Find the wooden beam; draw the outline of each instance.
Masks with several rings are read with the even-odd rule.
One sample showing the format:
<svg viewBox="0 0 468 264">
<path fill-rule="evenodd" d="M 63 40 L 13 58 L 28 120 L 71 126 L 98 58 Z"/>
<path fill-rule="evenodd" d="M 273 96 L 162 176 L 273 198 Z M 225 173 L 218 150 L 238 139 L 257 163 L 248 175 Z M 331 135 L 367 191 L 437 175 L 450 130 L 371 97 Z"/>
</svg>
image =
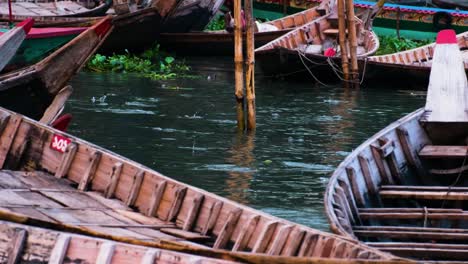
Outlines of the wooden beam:
<svg viewBox="0 0 468 264">
<path fill-rule="evenodd" d="M 410 240 L 415 239 L 448 240 L 468 240 L 468 234 L 467 230 L 454 229 L 444 228 L 429 228 L 407 227 L 392 227 L 371 226 L 367 227 L 354 227 L 354 235 L 361 237 L 380 237 L 385 238 L 406 239 Z"/>
<path fill-rule="evenodd" d="M 0 138 L 3 134 L 3 133 L 9 122 L 11 117 L 11 114 L 2 111 L 1 113 L 0 111 Z"/>
<path fill-rule="evenodd" d="M 377 193 L 376 187 L 372 178 L 372 174 L 370 170 L 369 163 L 368 159 L 365 157 L 361 155 L 359 155 L 358 158 L 362 173 L 364 177 L 365 182 L 367 187 L 367 189 L 370 195 L 373 195 Z"/>
<path fill-rule="evenodd" d="M 165 233 L 171 235 L 182 238 L 186 240 L 193 241 L 206 241 L 210 239 L 210 237 L 208 236 L 206 236 L 193 232 L 182 230 L 175 228 L 162 228 L 164 229 L 160 229 L 160 231 Z"/>
<path fill-rule="evenodd" d="M 294 227 L 293 225 L 283 225 L 279 230 L 277 235 L 275 236 L 274 237 L 270 248 L 267 253 L 269 255 L 280 255 L 281 252 L 291 232 Z"/>
<path fill-rule="evenodd" d="M 158 249 L 148 249 L 145 253 L 140 263 L 141 264 L 154 264 L 156 259 L 158 259 L 161 253 L 162 252 Z"/>
<path fill-rule="evenodd" d="M 385 184 L 394 184 L 394 182 L 390 172 L 388 172 L 384 162 L 385 160 L 383 156 L 379 146 L 374 145 L 370 145 L 371 150 L 376 164 L 378 168 L 380 176 L 381 176 L 382 180 Z"/>
<path fill-rule="evenodd" d="M 201 234 L 206 235 L 210 233 L 214 227 L 218 218 L 220 213 L 223 206 L 223 202 L 219 201 L 215 201 L 217 202 L 213 203 L 210 209 L 208 220 L 207 219 L 206 224 L 201 233 Z"/>
<path fill-rule="evenodd" d="M 304 239 L 300 248 L 297 256 L 300 257 L 306 257 L 311 256 L 314 250 L 317 246 L 320 235 L 318 234 L 306 233 Z"/>
<path fill-rule="evenodd" d="M 14 115 L 13 119 L 7 124 L 14 123 L 10 126 L 12 126 L 12 130 L 10 132 L 6 137 L 8 137 L 1 141 L 0 157 L 0 169 L 4 167 L 4 164 L 9 152 L 12 145 L 15 139 L 18 130 L 21 124 L 23 119 L 21 115 Z M 3 134 L 2 137 L 3 139 Z"/>
<path fill-rule="evenodd" d="M 259 215 L 255 215 L 253 216 L 252 216 L 244 227 L 240 232 L 232 249 L 232 251 L 243 251 L 248 243 L 258 224 L 260 217 Z"/>
<path fill-rule="evenodd" d="M 423 147 L 419 153 L 419 156 L 425 158 L 464 158 L 468 153 L 468 146 L 439 146 L 427 145 Z"/>
<path fill-rule="evenodd" d="M 461 200 L 463 201 L 468 200 L 468 192 L 458 192 L 436 191 L 414 191 L 392 190 L 380 190 L 380 196 L 384 199 L 410 199 L 433 200 Z"/>
<path fill-rule="evenodd" d="M 69 85 L 67 85 L 58 92 L 40 120 L 38 121 L 44 124 L 49 125 L 57 118 L 64 107 L 65 104 L 68 99 L 72 93 L 73 91 L 72 87 Z"/>
<path fill-rule="evenodd" d="M 67 147 L 65 151 L 66 152 L 62 154 L 62 158 L 59 166 L 55 174 L 56 179 L 57 178 L 63 178 L 68 172 L 78 149 L 78 145 L 74 142 L 71 142 Z"/>
<path fill-rule="evenodd" d="M 109 199 L 113 198 L 115 191 L 117 187 L 118 181 L 119 181 L 123 166 L 123 163 L 119 162 L 118 162 L 113 165 L 110 180 L 105 190 L 104 195 L 105 197 Z"/>
<path fill-rule="evenodd" d="M 175 197 L 173 201 L 169 212 L 166 220 L 169 221 L 175 221 L 175 219 L 177 216 L 179 212 L 181 207 L 187 191 L 187 187 L 179 187 L 176 191 L 175 193 Z"/>
<path fill-rule="evenodd" d="M 134 205 L 139 193 L 144 177 L 145 171 L 143 170 L 139 170 L 134 176 L 132 180 L 132 185 L 128 196 L 126 201 L 126 205 L 130 207 Z"/>
<path fill-rule="evenodd" d="M 202 204 L 204 199 L 204 195 L 200 194 L 196 194 L 196 195 L 193 199 L 192 205 L 184 222 L 183 229 L 183 230 L 187 231 L 191 230 L 196 220 Z"/>
<path fill-rule="evenodd" d="M 265 253 L 266 250 L 269 243 L 278 224 L 278 221 L 273 220 L 266 224 L 266 225 L 263 229 L 260 235 L 257 239 L 255 244 L 252 250 L 252 253 Z"/>
<path fill-rule="evenodd" d="M 163 181 L 158 182 L 155 187 L 152 193 L 150 201 L 150 205 L 148 209 L 147 216 L 155 216 L 156 214 L 164 193 L 165 189 L 167 185 L 167 181 L 165 180 L 161 180 Z"/>
<path fill-rule="evenodd" d="M 227 244 L 233 232 L 242 213 L 242 209 L 237 208 L 233 208 L 229 213 L 228 217 L 221 230 L 213 246 L 214 249 L 224 249 Z"/>
<path fill-rule="evenodd" d="M 468 192 L 468 187 L 460 187 L 456 186 L 452 187 L 444 186 L 419 186 L 399 185 L 382 185 L 381 187 L 381 191 L 384 190 L 390 190 L 411 191 L 438 191 L 449 192 L 447 191 L 454 192 Z"/>
<path fill-rule="evenodd" d="M 425 170 L 422 165 L 421 161 L 417 155 L 417 154 L 414 148 L 411 143 L 408 130 L 402 127 L 398 127 L 396 131 L 397 131 L 397 135 L 404 154 L 407 161 L 411 168 L 413 168 L 416 172 L 419 177 L 421 177 L 425 175 L 426 174 Z"/>
<path fill-rule="evenodd" d="M 346 167 L 346 173 L 348 177 L 349 183 L 350 181 L 352 191 L 356 200 L 358 207 L 364 207 L 365 203 L 364 199 L 361 192 L 360 191 L 359 186 L 357 182 L 357 178 L 356 173 L 353 167 Z"/>
<path fill-rule="evenodd" d="M 71 236 L 67 234 L 60 234 L 52 250 L 49 260 L 48 264 L 62 264 L 65 258 L 66 254 L 71 238 Z"/>
<path fill-rule="evenodd" d="M 15 230 L 14 235 L 7 251 L 8 257 L 6 264 L 15 264 L 20 263 L 24 248 L 25 248 L 27 241 L 28 232 L 24 229 L 19 229 Z"/>
<path fill-rule="evenodd" d="M 116 244 L 117 243 L 108 241 L 101 244 L 98 255 L 96 259 L 96 263 L 105 264 L 110 264 L 115 250 Z"/>
<path fill-rule="evenodd" d="M 88 167 L 85 172 L 79 184 L 78 189 L 82 191 L 86 191 L 88 187 L 89 184 L 91 183 L 97 168 L 102 155 L 102 153 L 98 151 L 96 151 L 90 156 L 89 161 Z"/>
<path fill-rule="evenodd" d="M 295 233 L 293 229 L 292 235 L 291 233 L 292 238 L 290 239 L 291 243 L 283 249 L 283 251 L 281 254 L 281 255 L 286 256 L 295 256 L 300 246 L 303 241 L 303 237 L 304 237 L 306 232 L 303 230 L 297 230 Z"/>
</svg>

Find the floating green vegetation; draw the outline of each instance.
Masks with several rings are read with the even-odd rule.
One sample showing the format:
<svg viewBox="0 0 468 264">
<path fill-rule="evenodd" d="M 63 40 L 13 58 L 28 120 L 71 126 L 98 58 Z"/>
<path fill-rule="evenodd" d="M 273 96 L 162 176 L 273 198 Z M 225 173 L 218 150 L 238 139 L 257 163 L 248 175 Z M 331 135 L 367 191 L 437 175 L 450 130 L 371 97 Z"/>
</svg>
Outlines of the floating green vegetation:
<svg viewBox="0 0 468 264">
<path fill-rule="evenodd" d="M 376 55 L 385 55 L 416 48 L 422 46 L 432 43 L 432 41 L 428 40 L 415 40 L 404 38 L 399 38 L 395 36 L 379 36 L 380 43 L 380 47 L 378 51 L 377 50 Z"/>
<path fill-rule="evenodd" d="M 209 31 L 224 30 L 225 28 L 225 23 L 224 16 L 217 16 L 206 26 L 205 31 Z"/>
<path fill-rule="evenodd" d="M 179 78 L 192 77 L 194 76 L 189 75 L 190 67 L 183 62 L 176 61 L 174 57 L 170 56 L 164 52 L 160 51 L 159 45 L 157 44 L 152 48 L 147 50 L 138 56 L 130 53 L 127 50 L 126 54 L 115 54 L 111 56 L 106 56 L 98 54 L 94 55 L 92 59 L 88 63 L 86 67 L 89 70 L 97 72 L 108 72 L 139 73 L 146 77 L 156 80 L 163 80 Z"/>
</svg>

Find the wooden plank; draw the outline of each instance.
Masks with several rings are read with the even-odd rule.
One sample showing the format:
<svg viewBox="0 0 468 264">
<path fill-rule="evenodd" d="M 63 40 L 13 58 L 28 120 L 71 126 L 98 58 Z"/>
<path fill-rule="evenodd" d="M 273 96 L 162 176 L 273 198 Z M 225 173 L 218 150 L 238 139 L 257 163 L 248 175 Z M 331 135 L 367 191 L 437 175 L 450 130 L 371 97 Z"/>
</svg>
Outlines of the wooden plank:
<svg viewBox="0 0 468 264">
<path fill-rule="evenodd" d="M 347 215 L 349 220 L 351 220 L 352 223 L 357 223 L 357 221 L 351 209 L 343 189 L 339 186 L 336 186 L 335 190 L 335 194 L 337 195 L 338 200 L 337 202 L 342 205 Z"/>
<path fill-rule="evenodd" d="M 397 212 L 374 213 L 376 212 L 370 213 L 361 213 L 360 215 L 362 219 L 422 219 L 420 220 L 427 219 L 451 220 L 468 220 L 468 212 L 464 213 L 433 213 L 427 212 L 429 213 L 421 212 L 401 212 L 395 211 Z"/>
<path fill-rule="evenodd" d="M 72 93 L 73 89 L 70 85 L 67 85 L 58 92 L 49 106 L 46 110 L 42 117 L 39 121 L 40 122 L 44 124 L 49 125 L 56 119 L 64 107 L 65 104 L 68 99 Z"/>
<path fill-rule="evenodd" d="M 126 205 L 130 207 L 133 206 L 138 196 L 144 177 L 145 171 L 141 170 L 139 170 L 134 176 L 132 180 L 132 185 L 130 189 L 130 192 L 128 196 L 126 201 Z"/>
<path fill-rule="evenodd" d="M 331 251 L 329 255 L 330 258 L 341 258 L 344 254 L 346 246 L 348 242 L 346 241 L 339 241 L 339 242 L 334 244 Z"/>
<path fill-rule="evenodd" d="M 282 254 L 280 255 L 287 256 L 295 256 L 302 242 L 306 232 L 303 230 L 293 230 L 291 234 L 290 233 L 291 239 L 290 239 L 286 242 L 288 243 L 284 246 Z"/>
<path fill-rule="evenodd" d="M 438 191 L 449 192 L 447 191 L 454 192 L 468 192 L 468 187 L 461 187 L 455 186 L 451 187 L 445 186 L 422 186 L 418 185 L 414 186 L 408 185 L 382 185 L 381 187 L 381 191 L 384 190 L 392 190 L 413 191 Z"/>
<path fill-rule="evenodd" d="M 187 191 L 187 187 L 178 187 L 175 193 L 175 197 L 172 203 L 170 210 L 166 219 L 168 221 L 174 221 L 178 214 L 182 205 L 184 199 Z"/>
<path fill-rule="evenodd" d="M 161 251 L 157 249 L 148 249 L 145 253 L 140 263 L 141 264 L 154 264 L 156 259 L 158 259 L 161 254 Z"/>
<path fill-rule="evenodd" d="M 372 247 L 383 248 L 409 248 L 407 249 L 416 248 L 424 248 L 428 249 L 432 248 L 439 249 L 455 249 L 468 250 L 468 244 L 456 244 L 434 243 L 428 243 L 420 242 L 422 243 L 410 242 L 367 242 L 366 244 Z"/>
<path fill-rule="evenodd" d="M 392 177 L 387 170 L 384 163 L 384 157 L 380 156 L 382 155 L 380 149 L 380 147 L 375 145 L 370 145 L 371 151 L 373 155 L 374 159 L 379 171 L 380 176 L 385 184 L 394 184 Z"/>
<path fill-rule="evenodd" d="M 109 199 L 114 197 L 115 192 L 116 188 L 119 181 L 123 166 L 123 163 L 119 162 L 118 162 L 114 164 L 112 168 L 112 171 L 109 183 L 105 190 L 104 195 L 104 197 Z"/>
<path fill-rule="evenodd" d="M 253 234 L 258 224 L 260 217 L 259 215 L 253 215 L 249 220 L 245 226 L 241 231 L 238 236 L 234 245 L 232 249 L 232 251 L 243 251 L 247 245 Z"/>
<path fill-rule="evenodd" d="M 413 168 L 416 172 L 419 177 L 421 177 L 426 174 L 425 170 L 422 165 L 421 161 L 418 156 L 411 143 L 408 130 L 404 128 L 400 127 L 395 131 L 397 131 L 397 135 L 401 146 L 406 159 L 411 168 Z"/>
<path fill-rule="evenodd" d="M 67 147 L 66 151 L 62 155 L 62 159 L 58 168 L 55 174 L 56 179 L 57 178 L 63 178 L 68 172 L 78 149 L 78 145 L 74 142 L 71 142 Z"/>
<path fill-rule="evenodd" d="M 389 190 L 380 190 L 380 196 L 385 199 L 412 199 L 435 200 L 459 200 L 463 201 L 468 200 L 468 192 L 458 192 L 436 191 L 411 191 Z"/>
<path fill-rule="evenodd" d="M 294 225 L 284 225 L 279 229 L 278 234 L 274 237 L 271 248 L 268 250 L 267 254 L 270 255 L 280 255 L 281 252 L 291 232 L 294 227 Z"/>
<path fill-rule="evenodd" d="M 202 231 L 201 234 L 205 235 L 210 234 L 216 223 L 220 213 L 223 206 L 223 202 L 219 201 L 215 201 L 217 202 L 213 203 L 210 209 L 208 220 L 206 221 L 206 225 L 204 226 Z"/>
<path fill-rule="evenodd" d="M 456 228 L 439 228 L 427 227 L 405 226 L 354 226 L 353 228 L 356 230 L 370 230 L 385 231 L 389 232 L 398 231 L 425 232 L 442 233 L 442 234 L 455 233 L 468 234 L 468 229 Z"/>
<path fill-rule="evenodd" d="M 394 213 L 398 212 L 403 213 L 413 213 L 424 212 L 426 211 L 430 213 L 462 213 L 463 211 L 462 209 L 454 208 L 425 208 L 427 209 L 421 208 L 399 208 L 393 207 L 395 208 L 359 208 L 359 213 Z"/>
<path fill-rule="evenodd" d="M 188 231 L 182 230 L 175 228 L 161 228 L 160 231 L 171 235 L 185 239 L 191 241 L 205 241 L 210 239 L 212 237 L 202 235 L 197 233 Z"/>
<path fill-rule="evenodd" d="M 165 189 L 167 185 L 167 181 L 163 180 L 163 181 L 158 182 L 153 191 L 151 197 L 150 201 L 150 205 L 146 215 L 149 216 L 154 216 L 156 213 L 163 196 Z"/>
<path fill-rule="evenodd" d="M 11 116 L 8 112 L 2 111 L 0 113 L 0 137 L 2 136 L 4 131 L 8 124 L 10 120 Z"/>
<path fill-rule="evenodd" d="M 95 151 L 91 156 L 89 159 L 89 163 L 88 167 L 83 175 L 78 187 L 78 189 L 82 191 L 86 191 L 90 182 L 91 182 L 97 169 L 100 160 L 102 155 L 102 153 L 98 151 Z"/>
<path fill-rule="evenodd" d="M 96 263 L 103 264 L 110 264 L 112 261 L 112 257 L 113 257 L 116 245 L 116 244 L 117 243 L 108 241 L 109 242 L 104 242 L 100 247 L 100 248 L 96 261 Z"/>
<path fill-rule="evenodd" d="M 28 233 L 25 229 L 16 229 L 10 245 L 9 246 L 7 253 L 8 255 L 7 264 L 16 264 L 21 262 L 23 251 L 26 245 Z"/>
<path fill-rule="evenodd" d="M 357 203 L 358 207 L 364 207 L 365 203 L 364 199 L 361 193 L 357 182 L 357 177 L 354 168 L 350 167 L 346 167 L 346 173 L 348 177 L 349 183 L 350 181 L 352 191 L 355 199 Z"/>
<path fill-rule="evenodd" d="M 345 196 L 348 202 L 353 215 L 354 215 L 356 221 L 359 223 L 361 222 L 359 215 L 359 211 L 354 198 L 352 194 L 348 184 L 342 179 L 338 178 L 338 184 L 341 188 L 345 194 Z"/>
<path fill-rule="evenodd" d="M 252 253 L 265 253 L 266 250 L 271 239 L 278 224 L 278 221 L 273 220 L 273 221 L 268 222 L 264 228 L 263 229 L 260 235 L 257 239 L 255 244 L 252 250 Z"/>
<path fill-rule="evenodd" d="M 361 169 L 367 188 L 368 191 L 370 195 L 373 195 L 377 193 L 376 186 L 373 181 L 372 176 L 369 165 L 369 162 L 367 158 L 359 154 L 358 159 Z"/>
<path fill-rule="evenodd" d="M 355 235 L 362 237 L 380 237 L 412 240 L 413 239 L 423 239 L 446 240 L 466 240 L 468 237 L 468 230 L 464 229 L 436 228 L 408 227 L 376 226 L 360 226 L 354 228 Z"/>
<path fill-rule="evenodd" d="M 235 208 L 230 211 L 227 219 L 220 231 L 220 232 L 213 246 L 214 249 L 224 249 L 227 244 L 229 241 L 231 236 L 242 213 L 242 209 L 236 208 Z"/>
<path fill-rule="evenodd" d="M 320 235 L 318 234 L 306 233 L 304 239 L 300 248 L 297 256 L 300 257 L 305 257 L 310 256 L 309 254 L 314 251 L 315 247 L 317 246 Z"/>
<path fill-rule="evenodd" d="M 51 253 L 50 258 L 48 263 L 51 264 L 62 264 L 65 258 L 67 250 L 68 249 L 71 238 L 71 236 L 67 234 L 63 233 L 61 233 L 58 237 L 58 238 Z"/>
<path fill-rule="evenodd" d="M 11 128 L 10 130 L 9 127 L 4 128 L 10 133 L 6 135 L 2 135 L 2 141 L 1 140 L 0 151 L 0 168 L 3 168 L 4 166 L 5 161 L 16 136 L 17 132 L 22 121 L 22 116 L 18 115 L 14 115 L 12 119 L 11 117 L 8 124 Z M 3 139 L 5 136 L 7 138 Z M 9 124 L 12 123 L 11 125 Z"/>
<path fill-rule="evenodd" d="M 204 199 L 204 195 L 200 194 L 197 194 L 193 199 L 193 201 L 183 225 L 183 230 L 187 231 L 191 230 L 196 220 L 202 204 Z"/>
<path fill-rule="evenodd" d="M 468 146 L 441 146 L 427 145 L 423 147 L 419 153 L 419 156 L 425 158 L 463 158 L 467 156 L 468 152 Z"/>
</svg>

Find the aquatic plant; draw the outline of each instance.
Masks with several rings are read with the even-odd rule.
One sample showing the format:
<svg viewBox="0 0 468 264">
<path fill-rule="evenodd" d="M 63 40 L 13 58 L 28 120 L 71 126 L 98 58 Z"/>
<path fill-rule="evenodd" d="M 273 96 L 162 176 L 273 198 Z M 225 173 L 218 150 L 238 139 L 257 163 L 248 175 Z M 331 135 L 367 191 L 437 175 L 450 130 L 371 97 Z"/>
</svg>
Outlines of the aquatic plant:
<svg viewBox="0 0 468 264">
<path fill-rule="evenodd" d="M 159 45 L 155 44 L 152 48 L 145 51 L 139 55 L 130 54 L 127 50 L 125 54 L 115 54 L 111 56 L 106 56 L 99 54 L 94 55 L 92 59 L 88 63 L 86 67 L 89 70 L 97 72 L 121 72 L 125 73 L 128 72 L 139 73 L 148 78 L 159 80 L 171 79 L 181 77 L 189 76 L 190 67 L 184 64 L 184 62 L 176 61 L 175 58 L 160 50 Z"/>
<path fill-rule="evenodd" d="M 378 51 L 377 50 L 376 55 L 384 55 L 398 52 L 416 48 L 422 46 L 432 43 L 432 41 L 428 40 L 414 40 L 406 38 L 399 38 L 396 36 L 379 36 L 380 43 L 380 47 Z"/>
<path fill-rule="evenodd" d="M 205 27 L 205 31 L 209 31 L 224 30 L 225 28 L 225 23 L 224 16 L 217 16 Z"/>
</svg>

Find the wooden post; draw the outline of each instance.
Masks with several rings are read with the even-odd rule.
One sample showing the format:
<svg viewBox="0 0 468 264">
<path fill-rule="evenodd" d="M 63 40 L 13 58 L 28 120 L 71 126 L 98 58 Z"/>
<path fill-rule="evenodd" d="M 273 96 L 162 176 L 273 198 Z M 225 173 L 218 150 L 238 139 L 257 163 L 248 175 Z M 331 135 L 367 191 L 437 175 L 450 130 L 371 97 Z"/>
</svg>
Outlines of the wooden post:
<svg viewBox="0 0 468 264">
<path fill-rule="evenodd" d="M 253 13 L 252 0 L 245 0 L 246 28 L 246 50 L 247 54 L 246 59 L 246 88 L 247 110 L 247 131 L 255 130 L 256 126 L 255 91 L 255 81 L 254 75 L 255 71 L 254 34 L 254 24 Z"/>
<path fill-rule="evenodd" d="M 241 0 L 234 0 L 234 18 L 235 22 L 234 25 L 235 59 L 234 57 L 235 65 L 235 95 L 237 103 L 237 126 L 239 131 L 244 131 L 245 127 L 244 110 L 244 102 L 243 79 L 243 52 L 242 45 L 243 47 L 242 36 L 242 28 L 241 5 Z"/>
<path fill-rule="evenodd" d="M 283 15 L 286 16 L 288 12 L 289 0 L 283 0 Z M 246 10 L 247 12 L 247 9 Z"/>
<path fill-rule="evenodd" d="M 337 0 L 338 17 L 339 37 L 339 41 L 341 53 L 342 64 L 342 68 L 345 80 L 349 80 L 349 66 L 348 51 L 346 43 L 347 41 L 346 27 L 345 12 L 345 6 L 344 1 L 346 0 Z"/>
<path fill-rule="evenodd" d="M 347 0 L 346 10 L 347 14 L 348 26 L 348 34 L 350 46 L 351 72 L 351 77 L 354 85 L 359 85 L 359 77 L 357 55 L 357 36 L 355 20 L 354 5 L 353 0 Z"/>
</svg>

